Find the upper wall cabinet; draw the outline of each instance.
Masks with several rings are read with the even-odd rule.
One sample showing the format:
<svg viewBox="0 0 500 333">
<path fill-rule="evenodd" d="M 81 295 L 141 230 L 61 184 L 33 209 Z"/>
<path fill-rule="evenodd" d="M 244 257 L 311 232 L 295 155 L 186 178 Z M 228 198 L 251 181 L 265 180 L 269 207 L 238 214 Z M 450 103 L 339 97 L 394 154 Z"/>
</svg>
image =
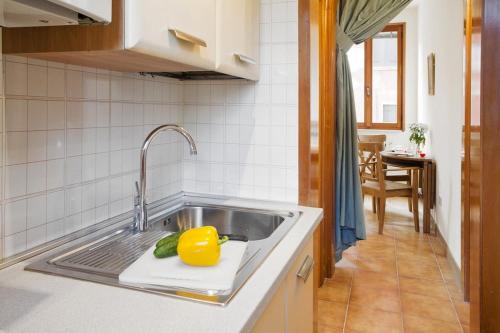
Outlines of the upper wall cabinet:
<svg viewBox="0 0 500 333">
<path fill-rule="evenodd" d="M 258 80 L 259 76 L 259 22 L 260 9 L 259 4 L 260 0 L 217 0 L 217 20 L 216 24 L 217 44 L 217 58 L 216 70 L 225 73 L 254 80 Z"/>
<path fill-rule="evenodd" d="M 216 40 L 215 36 L 216 18 L 216 0 L 126 0 L 125 15 L 125 48 L 129 50 L 171 60 L 180 63 L 205 69 L 215 69 Z"/>
<path fill-rule="evenodd" d="M 259 0 L 113 0 L 112 21 L 109 25 L 18 28 L 2 28 L 3 40 L 3 53 L 23 55 L 46 60 L 126 72 L 168 72 L 172 73 L 187 72 L 210 71 L 253 80 L 258 80 L 259 30 Z"/>
</svg>

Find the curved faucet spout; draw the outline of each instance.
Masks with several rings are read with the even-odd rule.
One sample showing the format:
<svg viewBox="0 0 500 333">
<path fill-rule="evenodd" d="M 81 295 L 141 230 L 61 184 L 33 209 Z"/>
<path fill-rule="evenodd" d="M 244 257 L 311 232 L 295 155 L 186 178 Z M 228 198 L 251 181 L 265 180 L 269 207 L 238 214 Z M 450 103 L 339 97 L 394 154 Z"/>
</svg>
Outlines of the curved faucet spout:
<svg viewBox="0 0 500 333">
<path fill-rule="evenodd" d="M 134 217 L 135 227 L 141 232 L 148 229 L 148 225 L 146 195 L 146 183 L 147 161 L 147 154 L 149 147 L 152 142 L 160 132 L 172 130 L 179 133 L 188 141 L 191 155 L 197 155 L 197 150 L 196 145 L 192 137 L 183 127 L 173 124 L 167 124 L 158 127 L 149 133 L 144 142 L 141 149 L 140 162 L 140 175 L 139 184 L 135 186 L 138 192 L 134 201 Z"/>
</svg>

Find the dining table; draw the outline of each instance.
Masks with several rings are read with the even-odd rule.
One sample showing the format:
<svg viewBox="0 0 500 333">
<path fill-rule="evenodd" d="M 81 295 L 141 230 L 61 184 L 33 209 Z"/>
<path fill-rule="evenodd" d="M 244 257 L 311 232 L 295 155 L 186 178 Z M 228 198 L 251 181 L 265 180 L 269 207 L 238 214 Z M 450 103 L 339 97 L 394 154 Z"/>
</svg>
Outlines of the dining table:
<svg viewBox="0 0 500 333">
<path fill-rule="evenodd" d="M 387 151 L 383 151 L 381 154 L 382 161 L 390 165 L 405 167 L 419 167 L 419 186 L 422 190 L 423 208 L 423 233 L 430 233 L 431 225 L 431 209 L 434 208 L 436 196 L 436 164 L 432 156 L 426 155 L 422 156 L 415 154 Z"/>
</svg>

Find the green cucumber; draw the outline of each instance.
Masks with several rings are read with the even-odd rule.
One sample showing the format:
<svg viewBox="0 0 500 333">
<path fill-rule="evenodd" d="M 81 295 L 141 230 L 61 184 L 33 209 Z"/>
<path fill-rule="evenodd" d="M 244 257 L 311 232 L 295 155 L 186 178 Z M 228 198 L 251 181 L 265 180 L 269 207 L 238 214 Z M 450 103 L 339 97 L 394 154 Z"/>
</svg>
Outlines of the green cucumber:
<svg viewBox="0 0 500 333">
<path fill-rule="evenodd" d="M 178 255 L 177 248 L 178 242 L 182 232 L 175 232 L 159 240 L 156 244 L 156 248 L 154 251 L 154 256 L 157 258 L 165 258 Z"/>
<path fill-rule="evenodd" d="M 171 242 L 175 242 L 177 244 L 178 241 L 182 232 L 175 232 L 159 240 L 156 244 L 156 246 L 157 248 L 161 246 Z"/>
<path fill-rule="evenodd" d="M 177 242 L 170 242 L 158 247 L 154 250 L 154 256 L 157 258 L 165 258 L 175 256 L 178 254 L 177 251 Z"/>
</svg>

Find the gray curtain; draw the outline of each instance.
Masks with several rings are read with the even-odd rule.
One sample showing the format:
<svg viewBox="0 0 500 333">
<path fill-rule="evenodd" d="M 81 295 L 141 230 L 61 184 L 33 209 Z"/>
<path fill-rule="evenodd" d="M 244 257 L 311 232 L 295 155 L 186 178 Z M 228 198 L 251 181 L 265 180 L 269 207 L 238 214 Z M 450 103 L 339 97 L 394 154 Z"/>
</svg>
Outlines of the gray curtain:
<svg viewBox="0 0 500 333">
<path fill-rule="evenodd" d="M 337 21 L 337 102 L 337 137 L 336 186 L 336 222 L 335 227 L 336 261 L 340 260 L 344 250 L 355 244 L 357 240 L 361 240 L 366 238 L 361 186 L 358 167 L 357 126 L 355 106 L 349 62 L 346 54 L 352 45 L 361 43 L 377 34 L 398 14 L 409 4 L 412 0 L 340 0 Z"/>
</svg>

